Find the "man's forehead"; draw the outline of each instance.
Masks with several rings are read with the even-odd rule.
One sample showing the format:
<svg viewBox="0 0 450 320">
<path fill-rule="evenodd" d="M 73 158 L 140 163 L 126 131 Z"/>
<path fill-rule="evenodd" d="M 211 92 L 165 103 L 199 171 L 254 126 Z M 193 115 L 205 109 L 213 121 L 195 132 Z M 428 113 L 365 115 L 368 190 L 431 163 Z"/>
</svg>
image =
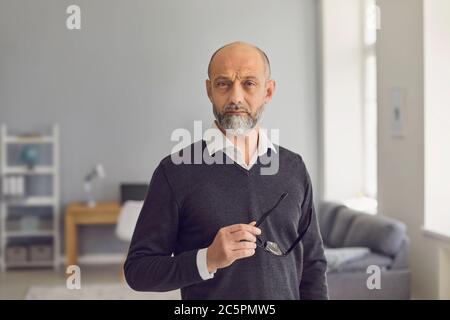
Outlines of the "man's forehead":
<svg viewBox="0 0 450 320">
<path fill-rule="evenodd" d="M 211 67 L 211 76 L 215 77 L 218 75 L 226 75 L 231 76 L 237 73 L 240 77 L 249 76 L 259 76 L 264 75 L 265 69 L 264 61 L 257 50 L 253 48 L 233 47 L 229 48 L 227 47 L 217 53 L 212 62 Z"/>
<path fill-rule="evenodd" d="M 228 61 L 224 63 L 212 68 L 212 77 L 215 78 L 222 76 L 231 78 L 236 76 L 240 78 L 249 77 L 259 77 L 264 75 L 264 66 L 259 66 L 252 61 L 248 61 L 248 63 L 235 63 Z"/>
</svg>

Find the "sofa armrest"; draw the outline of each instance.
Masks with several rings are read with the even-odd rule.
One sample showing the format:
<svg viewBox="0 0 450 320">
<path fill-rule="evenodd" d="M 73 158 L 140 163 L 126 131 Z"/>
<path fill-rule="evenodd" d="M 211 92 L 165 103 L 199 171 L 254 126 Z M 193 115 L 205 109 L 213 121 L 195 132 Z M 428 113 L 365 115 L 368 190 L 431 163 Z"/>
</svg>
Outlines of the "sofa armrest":
<svg viewBox="0 0 450 320">
<path fill-rule="evenodd" d="M 411 275 L 408 269 L 403 270 L 391 270 L 381 271 L 381 287 L 379 290 L 375 289 L 371 290 L 367 288 L 367 280 L 370 275 L 365 272 L 336 273 L 328 274 L 327 276 L 330 300 L 410 300 L 410 282 Z"/>
<path fill-rule="evenodd" d="M 410 242 L 409 238 L 405 236 L 405 237 L 402 242 L 401 246 L 398 252 L 394 258 L 394 260 L 390 269 L 405 269 L 409 268 L 409 260 Z"/>
</svg>

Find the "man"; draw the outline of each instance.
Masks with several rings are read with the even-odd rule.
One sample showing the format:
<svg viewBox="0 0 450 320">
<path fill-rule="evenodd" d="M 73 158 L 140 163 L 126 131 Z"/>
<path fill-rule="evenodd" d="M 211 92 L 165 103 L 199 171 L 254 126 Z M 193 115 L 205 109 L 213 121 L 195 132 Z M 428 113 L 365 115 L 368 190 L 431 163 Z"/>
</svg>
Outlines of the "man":
<svg viewBox="0 0 450 320">
<path fill-rule="evenodd" d="M 265 53 L 251 44 L 236 42 L 222 47 L 213 54 L 208 69 L 207 91 L 216 120 L 212 127 L 224 138 L 199 141 L 180 151 L 178 155 L 191 154 L 199 147 L 208 156 L 228 161 L 196 164 L 185 163 L 175 164 L 171 155 L 164 158 L 154 172 L 134 233 L 124 268 L 126 279 L 131 288 L 140 291 L 167 291 L 181 288 L 182 299 L 327 299 L 326 264 L 322 241 L 314 208 L 311 181 L 301 156 L 280 146 L 275 146 L 258 126 L 265 105 L 270 102 L 275 90 L 275 81 L 270 79 L 270 63 Z M 277 154 L 278 170 L 273 174 L 261 174 L 264 158 Z M 274 205 L 283 193 L 288 194 L 259 227 L 255 225 L 257 220 Z M 303 237 L 298 245 L 294 243 L 292 250 L 286 255 L 286 250 L 302 232 Z"/>
</svg>

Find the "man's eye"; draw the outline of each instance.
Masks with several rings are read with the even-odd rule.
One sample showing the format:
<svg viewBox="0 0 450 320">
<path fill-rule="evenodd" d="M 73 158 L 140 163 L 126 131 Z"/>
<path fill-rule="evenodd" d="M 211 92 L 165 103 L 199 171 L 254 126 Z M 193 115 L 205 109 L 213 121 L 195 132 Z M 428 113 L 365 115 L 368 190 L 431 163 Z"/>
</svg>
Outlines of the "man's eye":
<svg viewBox="0 0 450 320">
<path fill-rule="evenodd" d="M 220 82 L 216 83 L 216 86 L 219 87 L 223 88 L 227 86 L 227 83 L 225 82 Z"/>
<path fill-rule="evenodd" d="M 247 87 L 251 87 L 256 85 L 257 84 L 252 81 L 246 81 L 245 84 Z"/>
</svg>

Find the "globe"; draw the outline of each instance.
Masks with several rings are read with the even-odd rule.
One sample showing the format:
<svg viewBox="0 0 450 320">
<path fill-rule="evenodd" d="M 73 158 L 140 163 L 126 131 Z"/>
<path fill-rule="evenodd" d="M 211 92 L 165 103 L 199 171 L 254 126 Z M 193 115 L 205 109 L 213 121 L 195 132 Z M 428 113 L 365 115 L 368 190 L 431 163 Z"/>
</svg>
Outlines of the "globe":
<svg viewBox="0 0 450 320">
<path fill-rule="evenodd" d="M 21 155 L 21 159 L 29 168 L 33 168 L 37 163 L 39 159 L 39 152 L 37 147 L 35 146 L 24 146 L 22 150 Z"/>
</svg>

